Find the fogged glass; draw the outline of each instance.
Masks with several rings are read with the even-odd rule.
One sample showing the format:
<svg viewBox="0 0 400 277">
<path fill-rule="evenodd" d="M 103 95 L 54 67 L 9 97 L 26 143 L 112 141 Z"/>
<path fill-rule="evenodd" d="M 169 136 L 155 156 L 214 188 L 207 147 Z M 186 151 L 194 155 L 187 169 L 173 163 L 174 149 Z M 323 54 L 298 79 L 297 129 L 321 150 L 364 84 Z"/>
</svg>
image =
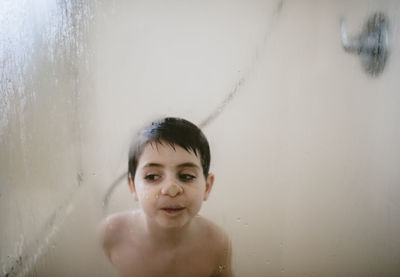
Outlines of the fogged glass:
<svg viewBox="0 0 400 277">
<path fill-rule="evenodd" d="M 126 179 L 128 148 L 135 131 L 150 120 L 163 116 L 184 117 L 201 126 L 211 145 L 211 170 L 216 176 L 214 188 L 200 213 L 221 225 L 230 235 L 233 245 L 233 265 L 236 276 L 397 276 L 400 272 L 400 226 L 399 185 L 400 141 L 398 78 L 399 56 L 398 49 L 400 4 L 395 1 L 341 1 L 337 2 L 293 1 L 27 1 L 2 1 L 0 12 L 0 276 L 114 276 L 115 272 L 104 256 L 96 238 L 96 228 L 102 218 L 117 211 L 139 208 L 129 191 Z M 379 77 L 366 74 L 357 55 L 346 52 L 341 44 L 340 23 L 344 20 L 349 36 L 357 37 L 370 13 L 381 11 L 389 21 L 387 62 Z"/>
</svg>

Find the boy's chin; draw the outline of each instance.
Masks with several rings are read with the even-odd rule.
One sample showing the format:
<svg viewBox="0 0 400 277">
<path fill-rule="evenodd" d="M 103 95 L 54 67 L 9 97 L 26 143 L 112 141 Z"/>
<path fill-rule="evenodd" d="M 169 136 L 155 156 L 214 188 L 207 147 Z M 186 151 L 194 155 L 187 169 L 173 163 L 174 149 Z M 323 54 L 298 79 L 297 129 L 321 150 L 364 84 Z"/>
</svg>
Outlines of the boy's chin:
<svg viewBox="0 0 400 277">
<path fill-rule="evenodd" d="M 158 220 L 158 223 L 160 227 L 167 229 L 179 229 L 184 227 L 190 223 L 191 219 L 191 218 L 186 217 L 184 218 L 163 218 Z"/>
</svg>

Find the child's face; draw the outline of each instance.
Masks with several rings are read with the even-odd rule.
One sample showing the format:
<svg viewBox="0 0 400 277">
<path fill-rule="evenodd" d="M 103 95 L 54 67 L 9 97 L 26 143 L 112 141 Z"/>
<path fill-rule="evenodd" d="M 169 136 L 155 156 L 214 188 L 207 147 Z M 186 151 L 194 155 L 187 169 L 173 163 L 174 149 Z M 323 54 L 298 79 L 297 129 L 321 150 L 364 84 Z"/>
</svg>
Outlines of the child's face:
<svg viewBox="0 0 400 277">
<path fill-rule="evenodd" d="M 135 199 L 139 201 L 142 209 L 149 220 L 157 223 L 163 227 L 181 227 L 187 224 L 199 212 L 202 202 L 207 199 L 211 190 L 214 178 L 211 173 L 206 179 L 203 172 L 199 155 L 197 156 L 191 151 L 189 152 L 179 146 L 174 145 L 175 151 L 169 143 L 163 142 L 163 144 L 153 143 L 148 143 L 139 159 L 135 176 L 133 182 L 129 177 L 129 184 Z"/>
</svg>

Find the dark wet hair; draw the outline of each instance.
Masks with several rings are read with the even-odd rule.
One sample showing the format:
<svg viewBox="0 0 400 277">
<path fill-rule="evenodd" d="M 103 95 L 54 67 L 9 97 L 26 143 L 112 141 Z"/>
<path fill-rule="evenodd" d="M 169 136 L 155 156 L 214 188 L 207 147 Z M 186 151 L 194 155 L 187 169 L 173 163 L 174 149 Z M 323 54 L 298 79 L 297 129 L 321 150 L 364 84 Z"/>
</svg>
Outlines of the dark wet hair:
<svg viewBox="0 0 400 277">
<path fill-rule="evenodd" d="M 200 158 L 204 176 L 207 177 L 209 172 L 210 160 L 210 151 L 207 139 L 201 130 L 194 124 L 184 119 L 180 118 L 167 117 L 153 122 L 149 125 L 140 130 L 136 137 L 133 141 L 130 148 L 129 154 L 128 171 L 132 179 L 134 179 L 139 158 L 147 144 L 153 142 L 161 144 L 165 142 L 170 144 L 173 149 L 177 145 L 183 148 L 187 151 L 192 151 L 196 156 L 200 155 Z"/>
</svg>

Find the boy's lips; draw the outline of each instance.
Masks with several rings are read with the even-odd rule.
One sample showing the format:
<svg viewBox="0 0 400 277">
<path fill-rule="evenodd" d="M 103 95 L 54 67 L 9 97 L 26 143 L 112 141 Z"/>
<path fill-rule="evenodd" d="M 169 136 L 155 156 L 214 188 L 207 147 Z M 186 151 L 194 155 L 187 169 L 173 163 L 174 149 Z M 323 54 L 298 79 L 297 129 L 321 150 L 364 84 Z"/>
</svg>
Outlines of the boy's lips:
<svg viewBox="0 0 400 277">
<path fill-rule="evenodd" d="M 166 212 L 166 213 L 171 215 L 179 213 L 185 209 L 185 207 L 179 206 L 166 206 L 168 207 L 164 207 L 160 209 Z"/>
</svg>

